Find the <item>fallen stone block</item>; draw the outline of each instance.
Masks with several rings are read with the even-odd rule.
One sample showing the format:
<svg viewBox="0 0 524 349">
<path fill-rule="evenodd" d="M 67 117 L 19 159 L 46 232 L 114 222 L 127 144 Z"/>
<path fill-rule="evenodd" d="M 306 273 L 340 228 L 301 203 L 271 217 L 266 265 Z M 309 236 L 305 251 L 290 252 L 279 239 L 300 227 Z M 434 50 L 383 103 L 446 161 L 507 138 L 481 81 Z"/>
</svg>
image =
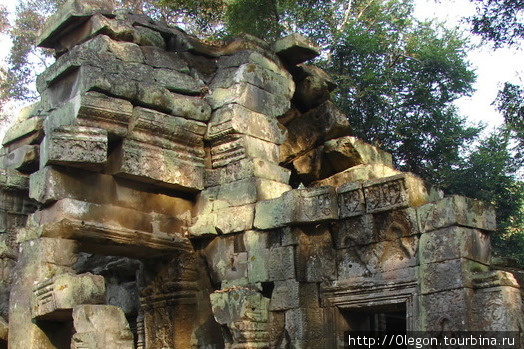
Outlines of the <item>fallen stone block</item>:
<svg viewBox="0 0 524 349">
<path fill-rule="evenodd" d="M 419 220 L 419 224 L 421 232 L 426 232 L 455 225 L 473 228 L 488 231 L 496 231 L 496 221 L 495 210 L 492 206 L 481 201 L 454 195 L 456 196 L 450 196 L 436 202 L 432 202 L 417 209 Z"/>
<path fill-rule="evenodd" d="M 73 324 L 75 331 L 72 338 L 71 349 L 96 348 L 134 349 L 133 334 L 130 329 L 129 324 L 123 312 L 119 307 L 108 305 L 79 305 L 73 309 Z"/>
<path fill-rule="evenodd" d="M 209 124 L 208 131 L 206 135 L 206 139 L 212 142 L 219 142 L 218 139 L 229 137 L 235 134 L 242 134 L 246 135 L 277 144 L 282 144 L 285 140 L 286 134 L 275 119 L 267 117 L 266 115 L 254 112 L 238 104 L 229 104 L 215 111 Z"/>
<path fill-rule="evenodd" d="M 40 165 L 41 168 L 51 164 L 75 167 L 79 167 L 84 169 L 97 171 L 103 168 L 107 160 L 107 152 L 108 142 L 107 131 L 97 128 L 78 126 L 63 126 L 54 130 L 44 138 L 41 148 Z"/>
<path fill-rule="evenodd" d="M 385 166 L 393 168 L 392 155 L 378 148 L 366 143 L 356 137 L 346 136 L 324 142 L 324 152 L 331 165 L 336 172 L 340 172 L 352 167 L 362 164 L 381 164 Z"/>
<path fill-rule="evenodd" d="M 402 174 L 402 172 L 380 164 L 372 164 L 370 165 L 359 165 L 355 166 L 324 179 L 312 183 L 311 186 L 330 186 L 339 187 L 347 183 L 383 178 Z"/>
<path fill-rule="evenodd" d="M 279 57 L 289 65 L 295 65 L 314 58 L 320 55 L 320 48 L 309 40 L 309 39 L 297 33 L 292 34 L 274 42 L 272 47 Z"/>
<path fill-rule="evenodd" d="M 297 106 L 304 112 L 317 107 L 326 101 L 330 99 L 330 92 L 334 90 L 337 86 L 334 80 L 323 70 L 313 65 L 299 65 L 291 69 L 296 85 L 296 90 L 293 96 L 293 104 Z"/>
<path fill-rule="evenodd" d="M 33 318 L 37 320 L 58 321 L 70 321 L 72 317 L 73 308 L 78 305 L 85 304 L 102 304 L 106 302 L 105 287 L 105 282 L 103 276 L 90 274 L 73 275 L 71 274 L 63 274 L 36 284 L 33 288 L 33 293 L 31 301 L 32 306 L 31 310 Z"/>
<path fill-rule="evenodd" d="M 296 158 L 292 162 L 298 176 L 302 183 L 308 184 L 313 181 L 328 177 L 333 171 L 330 165 L 325 161 L 323 157 L 324 147 L 320 146 Z"/>
<path fill-rule="evenodd" d="M 347 119 L 331 101 L 327 101 L 318 107 L 294 119 L 287 124 L 288 138 L 286 142 L 281 145 L 280 162 L 290 162 L 296 157 L 305 153 L 328 140 L 348 135 L 350 135 L 352 131 Z"/>
</svg>

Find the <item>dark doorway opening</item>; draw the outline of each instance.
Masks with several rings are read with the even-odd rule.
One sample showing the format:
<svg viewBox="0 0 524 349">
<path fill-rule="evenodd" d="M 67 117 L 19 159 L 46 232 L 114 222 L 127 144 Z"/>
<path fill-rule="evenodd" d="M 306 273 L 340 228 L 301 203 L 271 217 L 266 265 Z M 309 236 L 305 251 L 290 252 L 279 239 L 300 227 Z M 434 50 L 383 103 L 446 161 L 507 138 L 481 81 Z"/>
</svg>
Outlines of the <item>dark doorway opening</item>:
<svg viewBox="0 0 524 349">
<path fill-rule="evenodd" d="M 384 338 L 385 335 L 403 335 L 407 334 L 407 315 L 405 302 L 395 304 L 353 308 L 339 308 L 338 328 L 339 338 L 339 348 L 359 348 L 359 346 L 350 345 L 348 339 L 348 335 L 352 334 L 355 336 L 360 335 L 375 338 Z M 407 348 L 407 346 L 395 346 L 395 348 Z"/>
</svg>

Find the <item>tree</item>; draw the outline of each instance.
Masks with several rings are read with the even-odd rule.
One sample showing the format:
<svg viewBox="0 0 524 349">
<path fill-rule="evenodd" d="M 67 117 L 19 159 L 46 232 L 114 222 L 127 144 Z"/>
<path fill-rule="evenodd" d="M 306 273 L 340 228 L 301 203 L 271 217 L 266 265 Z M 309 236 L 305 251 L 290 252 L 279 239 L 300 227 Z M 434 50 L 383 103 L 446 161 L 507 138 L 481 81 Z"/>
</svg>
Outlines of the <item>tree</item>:
<svg viewBox="0 0 524 349">
<path fill-rule="evenodd" d="M 500 47 L 504 45 L 514 45 L 520 40 L 524 38 L 524 1 L 520 0 L 484 0 L 479 2 L 475 1 L 477 4 L 477 14 L 470 19 L 472 26 L 472 32 L 479 35 L 485 40 L 491 42 L 496 47 Z"/>
<path fill-rule="evenodd" d="M 510 134 L 504 127 L 494 131 L 480 142 L 480 143 L 448 178 L 449 179 L 445 187 L 446 191 L 479 199 L 495 206 L 497 218 L 498 232 L 492 236 L 495 254 L 515 259 L 524 265 L 524 183 L 518 180 L 517 173 L 519 166 L 510 149 Z"/>
<path fill-rule="evenodd" d="M 516 151 L 519 158 L 522 162 L 524 159 L 524 90 L 521 86 L 507 82 L 499 92 L 497 98 L 494 103 L 499 111 L 501 112 L 504 117 L 507 129 L 510 131 L 517 143 Z"/>
<path fill-rule="evenodd" d="M 477 136 L 480 127 L 467 127 L 464 120 L 458 116 L 452 102 L 458 98 L 471 92 L 475 76 L 465 58 L 467 46 L 466 41 L 454 30 L 449 30 L 435 23 L 419 23 L 412 16 L 413 7 L 411 1 L 399 1 L 369 2 L 361 1 L 355 4 L 353 14 L 331 49 L 331 61 L 325 65 L 337 79 L 339 87 L 336 91 L 336 99 L 339 105 L 346 113 L 357 136 L 395 154 L 396 163 L 401 169 L 413 172 L 438 184 L 445 183 L 445 176 L 460 160 L 460 151 Z"/>
</svg>

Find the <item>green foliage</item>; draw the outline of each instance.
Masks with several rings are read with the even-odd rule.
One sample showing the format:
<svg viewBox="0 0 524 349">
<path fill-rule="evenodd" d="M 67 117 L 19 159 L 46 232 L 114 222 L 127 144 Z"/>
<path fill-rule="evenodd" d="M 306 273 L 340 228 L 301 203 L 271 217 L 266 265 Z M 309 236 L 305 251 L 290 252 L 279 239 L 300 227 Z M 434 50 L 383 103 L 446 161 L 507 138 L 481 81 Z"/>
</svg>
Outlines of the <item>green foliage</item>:
<svg viewBox="0 0 524 349">
<path fill-rule="evenodd" d="M 462 161 L 459 168 L 455 169 L 448 178 L 445 188 L 447 191 L 479 199 L 492 204 L 496 207 L 498 231 L 493 237 L 493 242 L 496 254 L 516 259 L 524 266 L 524 183 L 517 178 L 518 164 L 510 150 L 510 137 L 506 129 L 500 129 L 493 132 L 481 142 L 471 154 Z"/>
<path fill-rule="evenodd" d="M 500 47 L 504 45 L 511 45 L 515 44 L 520 40 L 524 38 L 524 1 L 520 0 L 485 0 L 477 2 L 477 14 L 470 19 L 472 26 L 472 32 L 479 35 L 485 40 L 492 42 L 495 47 Z"/>
<path fill-rule="evenodd" d="M 520 160 L 524 160 L 524 89 L 518 85 L 509 83 L 505 83 L 504 87 L 499 92 L 497 98 L 494 103 L 498 110 L 503 114 L 508 129 L 517 142 L 516 150 Z"/>
<path fill-rule="evenodd" d="M 356 3 L 355 15 L 348 23 L 332 48 L 331 61 L 326 64 L 340 85 L 336 92 L 336 100 L 348 117 L 357 136 L 394 153 L 397 164 L 401 169 L 416 173 L 439 184 L 445 181 L 443 175 L 459 162 L 461 149 L 477 136 L 479 127 L 468 127 L 463 119 L 458 116 L 451 102 L 470 93 L 475 76 L 465 58 L 466 42 L 456 31 L 446 29 L 434 23 L 419 23 L 411 17 L 412 5 L 410 1 L 369 2 Z"/>
</svg>

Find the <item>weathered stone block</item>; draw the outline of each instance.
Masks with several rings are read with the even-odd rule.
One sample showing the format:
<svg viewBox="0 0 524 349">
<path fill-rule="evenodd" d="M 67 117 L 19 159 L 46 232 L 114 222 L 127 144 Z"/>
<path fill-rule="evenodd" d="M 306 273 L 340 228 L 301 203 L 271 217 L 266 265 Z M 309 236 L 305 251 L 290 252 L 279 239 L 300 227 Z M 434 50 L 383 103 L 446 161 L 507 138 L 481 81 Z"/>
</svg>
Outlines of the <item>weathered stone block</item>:
<svg viewBox="0 0 524 349">
<path fill-rule="evenodd" d="M 270 264 L 269 259 L 270 255 L 268 249 L 248 249 L 247 255 L 248 275 L 248 280 L 250 284 L 254 284 L 269 281 L 269 276 Z"/>
<path fill-rule="evenodd" d="M 329 164 L 324 161 L 323 154 L 323 146 L 320 146 L 298 157 L 293 160 L 293 166 L 295 169 L 297 174 L 302 182 L 307 184 L 313 181 L 323 178 L 328 177 L 332 170 Z"/>
<path fill-rule="evenodd" d="M 499 331 L 503 332 L 510 331 L 519 332 L 521 327 L 522 301 L 519 287 L 503 286 L 498 286 L 477 290 L 474 295 L 472 302 L 473 310 L 473 329 L 480 331 Z"/>
<path fill-rule="evenodd" d="M 406 209 L 400 209 L 378 213 L 374 214 L 374 225 L 376 229 L 377 241 L 393 241 L 403 237 L 407 237 L 419 234 L 417 219 L 416 210 L 412 208 L 408 208 Z"/>
<path fill-rule="evenodd" d="M 14 169 L 22 171 L 32 171 L 38 169 L 39 155 L 39 145 L 22 145 L 7 154 L 4 159 L 4 167 L 8 169 Z"/>
<path fill-rule="evenodd" d="M 313 348 L 316 346 L 308 346 L 304 344 L 310 340 L 319 340 L 324 338 L 325 334 L 323 330 L 324 328 L 323 313 L 322 308 L 310 308 L 302 307 L 297 309 L 293 309 L 286 311 L 286 328 L 291 339 L 292 343 L 300 344 L 295 348 Z"/>
<path fill-rule="evenodd" d="M 438 292 L 420 296 L 420 322 L 419 326 L 421 331 L 433 331 L 437 332 L 448 331 L 465 331 L 473 328 L 475 320 L 471 311 L 472 302 L 474 299 L 474 290 L 467 288 L 460 288 L 460 289 Z"/>
<path fill-rule="evenodd" d="M 144 143 L 126 139 L 113 151 L 108 160 L 110 173 L 119 176 L 133 179 L 148 183 L 153 183 L 159 186 L 189 191 L 203 190 L 204 170 L 203 163 L 188 162 L 183 155 L 175 151 L 154 146 Z"/>
<path fill-rule="evenodd" d="M 277 311 L 298 308 L 302 306 L 314 308 L 318 306 L 318 288 L 316 283 L 300 283 L 293 279 L 289 279 L 281 281 L 275 281 L 275 286 L 271 297 L 271 301 L 269 307 L 270 311 Z"/>
<path fill-rule="evenodd" d="M 276 73 L 255 63 L 248 63 L 234 68 L 227 68 L 219 70 L 210 84 L 210 89 L 225 88 L 229 88 L 235 84 L 244 83 L 248 83 L 276 95 L 281 95 L 290 100 L 295 90 L 295 85 L 293 80 L 289 74 L 286 78 L 282 74 Z"/>
<path fill-rule="evenodd" d="M 248 268 L 248 259 L 247 252 L 235 249 L 235 236 L 231 235 L 226 236 L 220 236 L 212 240 L 204 249 L 204 255 L 210 268 L 210 276 L 213 282 L 218 284 L 220 283 L 239 280 L 245 280 L 247 284 Z"/>
<path fill-rule="evenodd" d="M 255 204 L 249 204 L 241 206 L 236 206 L 224 208 L 206 214 L 202 214 L 194 219 L 192 226 L 188 229 L 192 237 L 198 237 L 212 235 L 226 234 L 250 230 L 254 227 L 253 223 L 255 214 Z"/>
<path fill-rule="evenodd" d="M 215 111 L 210 122 L 206 138 L 212 142 L 218 139 L 237 134 L 242 134 L 247 135 L 277 144 L 281 144 L 285 141 L 286 133 L 279 125 L 276 119 L 267 117 L 266 115 L 254 112 L 238 104 L 229 104 Z"/>
<path fill-rule="evenodd" d="M 425 294 L 442 291 L 463 288 L 473 288 L 473 278 L 475 273 L 484 272 L 490 268 L 487 265 L 472 261 L 464 258 L 442 261 L 441 262 L 421 264 L 420 269 L 420 290 L 421 294 Z"/>
<path fill-rule="evenodd" d="M 298 189 L 285 192 L 281 197 L 275 199 L 257 202 L 256 206 L 255 227 L 262 230 L 282 227 L 289 224 L 308 223 L 322 222 L 328 220 L 333 220 L 338 218 L 338 207 L 336 198 L 335 189 L 331 187 L 323 187 L 319 188 Z"/>
<path fill-rule="evenodd" d="M 45 137 L 41 147 L 40 167 L 42 168 L 51 164 L 67 166 L 78 167 L 90 170 L 100 170 L 105 164 L 107 160 L 107 152 L 108 142 L 107 131 L 97 128 L 78 126 L 63 126 L 55 129 Z"/>
<path fill-rule="evenodd" d="M 28 138 L 35 141 L 43 137 L 43 125 L 44 117 L 38 116 L 34 116 L 22 121 L 16 123 L 7 130 L 3 139 L 2 143 L 4 146 L 8 146 L 10 142 L 11 143 L 21 139 L 22 138 Z"/>
<path fill-rule="evenodd" d="M 253 229 L 253 224 L 255 213 L 255 205 L 253 204 L 246 205 L 226 208 L 216 211 L 217 215 L 217 219 L 216 228 L 217 231 L 224 234 L 249 230 Z"/>
<path fill-rule="evenodd" d="M 460 258 L 465 258 L 482 263 L 489 264 L 491 245 L 489 235 L 478 230 L 471 229 L 453 226 L 451 227 L 442 229 L 422 234 L 420 241 L 420 261 L 422 264 Z"/>
<path fill-rule="evenodd" d="M 103 276 L 88 274 L 77 275 L 67 274 L 63 274 L 54 278 L 40 282 L 33 287 L 33 295 L 31 301 L 32 305 L 31 310 L 34 319 L 40 320 L 63 321 L 67 321 L 71 320 L 73 308 L 78 305 L 85 304 L 101 304 L 105 303 L 105 284 Z"/>
<path fill-rule="evenodd" d="M 352 167 L 362 164 L 381 164 L 389 167 L 393 167 L 392 159 L 392 155 L 355 137 L 350 136 L 346 136 L 324 142 L 324 152 L 328 160 L 336 172 L 340 172 Z"/>
<path fill-rule="evenodd" d="M 417 207 L 426 204 L 430 198 L 430 194 L 426 184 L 419 178 L 409 173 L 363 182 L 364 195 L 366 199 L 366 212 L 372 213 L 407 207 Z"/>
<path fill-rule="evenodd" d="M 143 212 L 154 212 L 170 216 L 179 217 L 188 216 L 193 204 L 190 200 L 161 194 L 151 193 L 131 188 L 125 185 L 120 184 L 118 180 L 110 175 L 88 172 L 83 172 L 73 169 L 67 169 L 60 167 L 52 167 L 48 166 L 30 175 L 29 197 L 47 205 L 58 200 L 67 198 L 101 204 L 112 204 L 127 208 L 138 209 Z"/>
<path fill-rule="evenodd" d="M 180 117 L 176 117 L 153 110 L 140 107 L 134 107 L 132 117 L 130 124 L 128 137 L 138 141 L 161 147 L 165 149 L 175 150 L 186 155 L 186 159 L 193 162 L 200 163 L 205 154 L 204 149 L 203 137 L 207 127 L 204 123 L 192 120 L 188 120 Z"/>
<path fill-rule="evenodd" d="M 37 46 L 51 48 L 55 48 L 56 42 L 63 35 L 61 34 L 72 30 L 88 18 L 97 13 L 110 15 L 114 10 L 114 4 L 111 2 L 93 0 L 89 1 L 69 0 L 65 5 L 61 6 L 58 12 L 54 14 L 47 20 L 45 25 L 42 30 L 38 33 Z"/>
<path fill-rule="evenodd" d="M 234 162 L 230 163 L 224 167 L 215 169 L 206 169 L 205 174 L 205 186 L 208 187 L 215 186 L 247 178 L 254 177 L 262 178 L 288 184 L 290 176 L 290 171 L 271 162 L 260 158 L 247 158 Z"/>
<path fill-rule="evenodd" d="M 462 226 L 489 231 L 496 231 L 496 220 L 494 208 L 490 205 L 480 201 L 459 196 L 450 196 L 439 201 L 430 203 L 417 209 L 419 219 L 419 223 L 421 232 L 426 232 L 454 225 Z"/>
<path fill-rule="evenodd" d="M 361 215 L 365 213 L 365 203 L 364 194 L 361 183 L 357 182 L 357 183 L 352 182 L 343 185 L 337 188 L 338 203 L 339 209 L 339 215 L 340 219 L 342 219 L 356 216 Z"/>
<path fill-rule="evenodd" d="M 82 95 L 79 95 L 66 104 L 50 114 L 45 121 L 45 127 L 46 133 L 50 133 L 55 129 L 62 126 L 75 125 L 98 128 L 105 130 L 110 134 L 121 136 L 126 136 L 128 129 L 128 125 L 133 112 L 133 105 L 129 102 L 121 99 L 110 97 L 100 93 L 94 92 L 89 92 Z"/>
<path fill-rule="evenodd" d="M 295 250 L 293 246 L 286 246 L 284 247 L 275 247 L 270 249 L 269 254 L 269 279 L 272 280 L 279 281 L 291 279 L 295 279 L 296 274 L 295 267 Z"/>
<path fill-rule="evenodd" d="M 119 307 L 108 305 L 79 305 L 73 309 L 73 322 L 76 332 L 73 336 L 71 346 L 72 349 L 81 349 L 85 348 L 94 349 L 103 348 L 130 349 L 134 349 L 133 334 L 130 329 L 129 324 L 123 312 Z"/>
<path fill-rule="evenodd" d="M 142 46 L 141 49 L 144 55 L 145 63 L 153 67 L 158 68 L 165 68 L 179 71 L 185 73 L 189 73 L 190 71 L 188 66 L 186 62 L 176 53 L 163 50 L 157 47 L 151 46 Z"/>
<path fill-rule="evenodd" d="M 0 169 L 0 188 L 9 190 L 24 191 L 28 190 L 29 186 L 29 176 L 21 173 L 17 171 L 9 169 Z M 5 198 L 3 201 L 5 202 Z"/>
<path fill-rule="evenodd" d="M 332 102 L 327 101 L 320 106 L 294 119 L 287 125 L 288 133 L 288 138 L 286 142 L 281 145 L 280 162 L 288 162 L 296 157 L 305 153 L 317 146 L 330 139 L 336 138 L 348 135 L 352 132 L 347 119 Z"/>
<path fill-rule="evenodd" d="M 211 109 L 208 103 L 203 99 L 199 97 L 182 95 L 170 92 L 169 90 L 158 85 L 146 84 L 138 85 L 138 101 L 142 104 L 149 107 L 163 112 L 167 112 L 175 116 L 201 121 L 208 121 L 211 115 Z"/>
<path fill-rule="evenodd" d="M 273 49 L 288 65 L 295 65 L 314 58 L 320 55 L 320 48 L 307 38 L 297 33 L 295 33 L 278 40 L 273 43 Z"/>
<path fill-rule="evenodd" d="M 222 69 L 234 67 L 239 67 L 245 64 L 253 63 L 259 66 L 279 74 L 286 78 L 291 77 L 287 70 L 283 67 L 278 58 L 275 55 L 276 61 L 275 59 L 271 59 L 264 55 L 259 52 L 251 50 L 242 50 L 231 55 L 221 56 L 218 60 L 218 67 Z"/>
<path fill-rule="evenodd" d="M 7 349 L 7 344 L 9 327 L 7 322 L 2 318 L 0 316 L 0 344 L 4 345 Z"/>
<path fill-rule="evenodd" d="M 252 137 L 243 135 L 234 137 L 234 138 L 226 143 L 215 145 L 211 148 L 211 158 L 213 168 L 223 167 L 231 163 L 247 158 L 259 158 L 267 160 L 274 163 L 278 163 L 278 153 L 279 149 L 276 144 Z"/>
<path fill-rule="evenodd" d="M 161 68 L 153 69 L 153 78 L 160 86 L 165 88 L 170 91 L 179 93 L 184 94 L 189 94 L 196 95 L 200 94 L 204 91 L 205 87 L 204 83 L 200 80 L 194 78 L 189 75 L 173 70 Z"/>
<path fill-rule="evenodd" d="M 134 42 L 141 46 L 154 46 L 164 49 L 166 45 L 165 41 L 161 34 L 157 31 L 151 29 L 140 25 L 134 26 L 133 39 Z"/>
<path fill-rule="evenodd" d="M 251 178 L 245 179 L 221 185 L 218 194 L 216 201 L 214 204 L 215 209 L 220 209 L 221 207 L 238 206 L 258 202 L 256 201 L 267 200 L 280 197 L 286 191 L 291 190 L 291 186 L 282 183 L 260 178 L 253 177 Z"/>
<path fill-rule="evenodd" d="M 361 259 L 361 255 L 356 248 L 344 248 L 336 251 L 337 257 L 337 262 L 338 280 L 344 280 L 353 279 L 361 277 L 368 277 L 372 275 L 372 271 L 367 267 L 366 262 Z"/>
<path fill-rule="evenodd" d="M 328 185 L 338 187 L 346 183 L 376 179 L 402 174 L 402 172 L 380 164 L 374 164 L 370 165 L 358 165 L 336 174 L 330 177 L 312 183 L 312 186 L 324 186 Z"/>
<path fill-rule="evenodd" d="M 71 199 L 63 199 L 58 201 L 53 205 L 31 215 L 26 228 L 24 232 L 20 233 L 20 240 L 34 239 L 38 237 L 48 237 L 80 240 L 91 244 L 96 253 L 105 254 L 114 250 L 116 244 L 130 256 L 140 257 L 153 255 L 160 250 L 184 250 L 188 248 L 189 241 L 183 237 L 188 223 L 184 218 L 171 217 L 160 214 L 150 215 L 136 210 L 107 204 L 103 205 L 90 203 Z"/>
<path fill-rule="evenodd" d="M 333 244 L 331 234 L 328 228 L 324 226 L 316 226 L 315 228 L 306 230 L 300 235 L 299 242 L 296 253 L 297 255 L 296 269 L 297 273 L 297 280 L 308 282 L 319 282 L 337 280 L 336 252 L 333 248 Z"/>
<path fill-rule="evenodd" d="M 261 113 L 272 117 L 276 117 L 285 113 L 290 108 L 290 100 L 284 96 L 273 94 L 248 83 L 240 83 L 227 88 L 217 88 L 211 91 L 211 94 L 205 98 L 214 110 L 228 104 L 237 103 L 255 112 Z"/>
<path fill-rule="evenodd" d="M 334 225 L 332 229 L 336 248 L 342 248 L 366 245 L 377 242 L 377 237 L 373 215 L 368 214 L 341 220 Z"/>
</svg>

